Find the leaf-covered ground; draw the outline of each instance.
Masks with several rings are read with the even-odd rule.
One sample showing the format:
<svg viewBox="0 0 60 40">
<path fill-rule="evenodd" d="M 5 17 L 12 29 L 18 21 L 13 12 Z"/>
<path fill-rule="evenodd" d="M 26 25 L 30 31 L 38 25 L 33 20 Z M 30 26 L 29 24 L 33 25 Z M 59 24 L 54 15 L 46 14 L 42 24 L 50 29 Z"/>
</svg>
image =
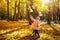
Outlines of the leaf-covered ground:
<svg viewBox="0 0 60 40">
<path fill-rule="evenodd" d="M 37 36 L 33 36 L 33 33 L 31 32 L 33 32 L 31 28 L 31 26 L 30 24 L 29 26 L 27 21 L 23 21 L 13 22 L 4 22 L 6 21 L 2 22 L 1 20 L 0 25 L 0 40 L 60 40 L 60 24 L 53 24 L 49 25 L 45 24 L 42 24 L 39 31 L 40 37 L 41 38 L 37 38 Z"/>
</svg>

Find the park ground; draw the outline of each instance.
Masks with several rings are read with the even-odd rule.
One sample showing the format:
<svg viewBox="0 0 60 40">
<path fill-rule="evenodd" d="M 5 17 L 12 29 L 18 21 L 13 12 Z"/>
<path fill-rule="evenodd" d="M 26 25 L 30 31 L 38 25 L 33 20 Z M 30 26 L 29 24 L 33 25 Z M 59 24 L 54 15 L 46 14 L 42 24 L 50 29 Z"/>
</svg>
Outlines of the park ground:
<svg viewBox="0 0 60 40">
<path fill-rule="evenodd" d="M 0 40 L 60 40 L 60 24 L 56 24 L 52 23 L 51 25 L 46 24 L 46 22 L 41 22 L 40 31 L 39 29 L 40 38 L 38 38 L 35 36 L 33 36 L 32 32 L 33 32 L 31 28 L 31 25 L 28 24 L 28 21 L 24 20 L 18 21 L 17 22 L 15 21 L 11 22 L 13 21 L 8 22 L 6 21 L 1 21 L 0 19 Z"/>
</svg>

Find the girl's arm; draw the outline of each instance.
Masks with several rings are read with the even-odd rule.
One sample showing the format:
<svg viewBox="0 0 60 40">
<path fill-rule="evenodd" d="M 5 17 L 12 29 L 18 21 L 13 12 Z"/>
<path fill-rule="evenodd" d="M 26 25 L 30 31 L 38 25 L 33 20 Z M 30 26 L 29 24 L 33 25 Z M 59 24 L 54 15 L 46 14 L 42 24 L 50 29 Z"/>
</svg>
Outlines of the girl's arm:
<svg viewBox="0 0 60 40">
<path fill-rule="evenodd" d="M 35 20 L 32 16 L 31 14 L 30 17 L 31 21 L 34 21 Z"/>
</svg>

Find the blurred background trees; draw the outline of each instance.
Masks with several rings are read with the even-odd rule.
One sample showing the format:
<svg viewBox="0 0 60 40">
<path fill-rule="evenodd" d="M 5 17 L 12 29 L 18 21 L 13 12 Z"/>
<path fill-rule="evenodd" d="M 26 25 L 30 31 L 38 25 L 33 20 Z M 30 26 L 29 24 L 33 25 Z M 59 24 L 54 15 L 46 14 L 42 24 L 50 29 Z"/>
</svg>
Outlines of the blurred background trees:
<svg viewBox="0 0 60 40">
<path fill-rule="evenodd" d="M 41 19 L 45 19 L 46 20 L 47 19 L 48 20 L 49 18 L 50 17 L 50 20 L 52 20 L 55 21 L 55 24 L 57 20 L 60 21 L 60 1 L 59 0 L 46 0 L 45 2 L 44 0 L 24 0 L 22 1 L 22 0 L 0 0 L 0 18 L 2 20 L 3 19 L 4 20 L 4 19 L 9 21 L 10 20 L 10 21 L 18 21 L 18 20 L 28 19 L 28 20 L 31 20 L 29 19 L 29 14 L 31 14 L 32 11 L 32 14 L 35 16 L 35 14 L 40 16 Z M 48 17 L 47 17 L 48 14 Z M 34 13 L 34 14 L 33 13 Z M 49 15 L 50 15 L 50 16 Z"/>
</svg>

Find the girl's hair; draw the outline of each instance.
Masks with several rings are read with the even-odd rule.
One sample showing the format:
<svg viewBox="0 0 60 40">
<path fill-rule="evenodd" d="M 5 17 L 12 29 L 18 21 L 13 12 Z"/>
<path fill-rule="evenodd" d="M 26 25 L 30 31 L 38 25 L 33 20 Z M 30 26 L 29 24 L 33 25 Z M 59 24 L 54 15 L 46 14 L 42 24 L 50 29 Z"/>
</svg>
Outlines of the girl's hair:
<svg viewBox="0 0 60 40">
<path fill-rule="evenodd" d="M 37 16 L 36 19 L 40 20 L 40 18 L 41 17 Z"/>
</svg>

